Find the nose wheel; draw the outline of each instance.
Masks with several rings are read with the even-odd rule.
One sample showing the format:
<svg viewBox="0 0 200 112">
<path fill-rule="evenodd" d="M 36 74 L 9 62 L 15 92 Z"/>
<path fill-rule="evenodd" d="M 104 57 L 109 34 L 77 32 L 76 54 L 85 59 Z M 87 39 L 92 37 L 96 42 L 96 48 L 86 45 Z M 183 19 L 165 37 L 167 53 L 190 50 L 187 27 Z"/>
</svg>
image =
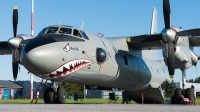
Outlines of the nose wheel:
<svg viewBox="0 0 200 112">
<path fill-rule="evenodd" d="M 66 100 L 66 96 L 67 96 L 65 89 L 61 87 L 59 87 L 57 88 L 49 88 L 44 91 L 43 99 L 46 104 L 56 104 L 54 103 L 64 104 Z M 58 86 L 51 86 L 53 87 L 57 87 Z"/>
<path fill-rule="evenodd" d="M 67 96 L 64 88 L 58 88 L 57 95 L 57 103 L 62 104 L 64 104 L 66 100 L 66 98 Z"/>
</svg>

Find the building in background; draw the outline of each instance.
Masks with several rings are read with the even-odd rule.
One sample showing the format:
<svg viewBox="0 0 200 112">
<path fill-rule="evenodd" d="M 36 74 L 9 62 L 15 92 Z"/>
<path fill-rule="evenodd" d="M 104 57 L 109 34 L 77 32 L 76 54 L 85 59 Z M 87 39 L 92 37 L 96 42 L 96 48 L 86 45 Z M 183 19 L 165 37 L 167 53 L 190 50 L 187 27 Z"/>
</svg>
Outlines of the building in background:
<svg viewBox="0 0 200 112">
<path fill-rule="evenodd" d="M 30 81 L 15 81 L 15 83 L 22 86 L 23 88 L 21 92 L 21 94 L 22 92 L 21 97 L 26 98 L 30 98 Z M 37 82 L 33 81 L 33 94 L 35 99 L 35 95 L 40 84 L 40 82 Z M 47 88 L 51 87 L 48 82 L 46 86 L 44 89 L 45 90 Z M 40 97 L 38 98 L 43 98 L 43 94 L 44 92 L 43 90 L 41 94 L 40 92 Z M 40 89 L 42 89 L 41 86 Z"/>
<path fill-rule="evenodd" d="M 11 81 L 1 80 L 0 81 L 0 99 L 12 99 L 18 97 L 22 95 L 22 92 L 23 86 L 22 86 Z"/>
<path fill-rule="evenodd" d="M 22 98 L 30 98 L 30 81 L 14 81 L 4 80 L 0 80 L 0 99 L 7 99 Z M 35 95 L 38 88 L 40 84 L 40 82 L 33 82 L 33 86 L 34 87 L 33 89 L 34 93 L 34 97 L 35 99 Z M 46 85 L 44 91 L 47 87 L 48 88 L 51 87 L 49 83 L 46 84 L 48 85 Z M 43 98 L 43 92 L 45 91 L 41 92 L 40 94 L 40 97 L 38 98 Z M 42 89 L 41 87 L 40 89 Z"/>
</svg>

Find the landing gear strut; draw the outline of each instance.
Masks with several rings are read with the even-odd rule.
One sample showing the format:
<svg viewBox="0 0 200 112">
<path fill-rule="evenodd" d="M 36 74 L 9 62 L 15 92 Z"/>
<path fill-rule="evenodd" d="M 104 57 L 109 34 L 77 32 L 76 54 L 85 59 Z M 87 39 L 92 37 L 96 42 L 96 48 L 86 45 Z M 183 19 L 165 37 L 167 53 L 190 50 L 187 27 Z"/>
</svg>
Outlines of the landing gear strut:
<svg viewBox="0 0 200 112">
<path fill-rule="evenodd" d="M 184 81 L 185 77 L 185 70 L 181 70 L 182 74 L 182 85 L 183 95 L 185 93 L 184 89 L 185 83 L 185 79 Z"/>
<path fill-rule="evenodd" d="M 52 81 L 52 87 L 45 90 L 44 92 L 44 96 L 43 96 L 45 104 L 46 103 L 54 104 L 55 103 L 64 104 L 66 99 L 66 93 L 64 89 L 65 88 L 58 87 L 58 82 L 56 81 Z"/>
</svg>

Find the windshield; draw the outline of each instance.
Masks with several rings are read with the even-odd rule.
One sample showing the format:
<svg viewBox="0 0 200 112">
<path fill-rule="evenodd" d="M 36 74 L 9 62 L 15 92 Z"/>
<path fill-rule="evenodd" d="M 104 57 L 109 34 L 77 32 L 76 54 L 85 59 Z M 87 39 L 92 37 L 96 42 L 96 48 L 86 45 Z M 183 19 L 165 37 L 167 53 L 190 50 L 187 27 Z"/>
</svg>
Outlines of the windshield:
<svg viewBox="0 0 200 112">
<path fill-rule="evenodd" d="M 89 40 L 89 39 L 85 32 L 80 30 L 81 33 L 85 39 Z"/>
<path fill-rule="evenodd" d="M 46 33 L 47 34 L 56 33 L 58 31 L 58 27 L 52 27 L 48 28 L 48 29 Z"/>
<path fill-rule="evenodd" d="M 72 30 L 71 28 L 60 28 L 59 33 L 62 34 L 71 34 Z"/>
<path fill-rule="evenodd" d="M 38 35 L 43 35 L 45 32 L 47 28 L 43 28 L 45 29 L 42 29 Z"/>
</svg>

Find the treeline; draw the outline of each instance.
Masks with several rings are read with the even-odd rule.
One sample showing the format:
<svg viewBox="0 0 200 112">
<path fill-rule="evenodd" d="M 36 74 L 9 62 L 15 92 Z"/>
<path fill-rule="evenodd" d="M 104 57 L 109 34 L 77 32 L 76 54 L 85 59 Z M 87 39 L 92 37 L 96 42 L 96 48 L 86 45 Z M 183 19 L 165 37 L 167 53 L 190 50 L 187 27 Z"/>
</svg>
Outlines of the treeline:
<svg viewBox="0 0 200 112">
<path fill-rule="evenodd" d="M 191 79 L 185 81 L 187 82 L 194 83 L 200 83 L 200 77 L 196 77 L 198 78 L 195 78 L 195 80 Z"/>
<path fill-rule="evenodd" d="M 164 92 L 165 97 L 169 97 L 174 94 L 174 92 L 177 87 L 176 82 L 175 83 L 173 79 L 171 82 L 169 80 L 165 80 L 161 85 L 161 87 Z M 195 80 L 191 79 L 185 81 L 187 82 L 192 83 L 200 83 L 200 77 L 196 77 L 198 78 L 195 78 Z"/>
</svg>

